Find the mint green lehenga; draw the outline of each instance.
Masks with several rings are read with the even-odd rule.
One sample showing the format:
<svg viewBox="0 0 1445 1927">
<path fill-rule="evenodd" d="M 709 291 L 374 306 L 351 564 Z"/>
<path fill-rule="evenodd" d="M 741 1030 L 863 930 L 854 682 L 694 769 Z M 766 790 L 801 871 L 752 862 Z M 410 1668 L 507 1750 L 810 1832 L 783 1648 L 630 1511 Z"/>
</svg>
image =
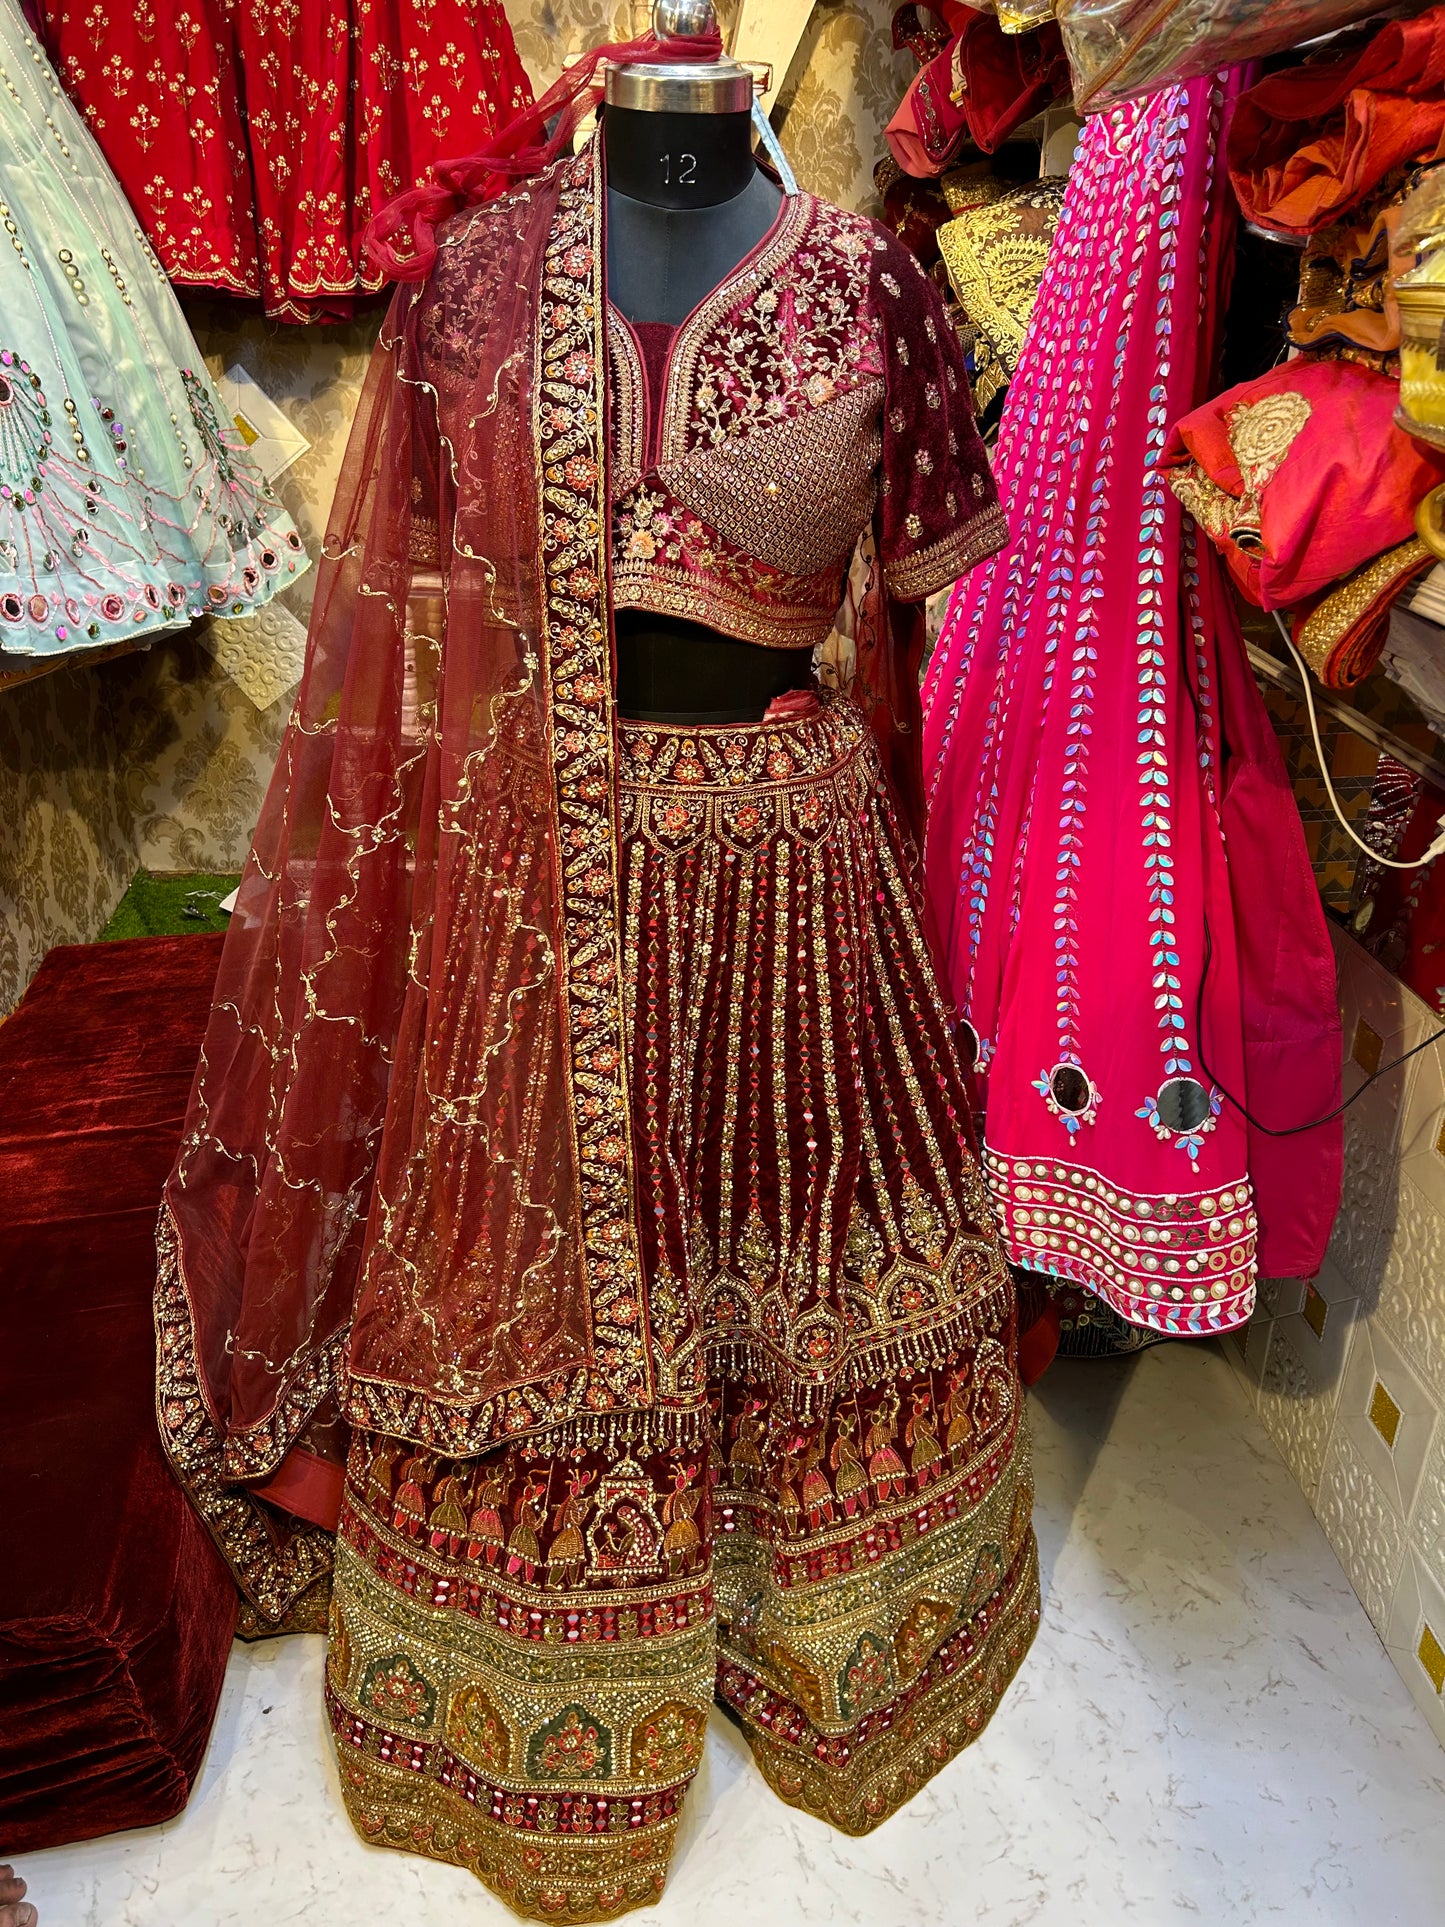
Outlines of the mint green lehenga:
<svg viewBox="0 0 1445 1927">
<path fill-rule="evenodd" d="M 0 664 L 96 648 L 182 626 L 201 613 L 241 615 L 259 606 L 308 566 L 301 542 L 230 422 L 163 272 L 103 158 L 12 0 L 0 0 L 0 602 Z"/>
</svg>

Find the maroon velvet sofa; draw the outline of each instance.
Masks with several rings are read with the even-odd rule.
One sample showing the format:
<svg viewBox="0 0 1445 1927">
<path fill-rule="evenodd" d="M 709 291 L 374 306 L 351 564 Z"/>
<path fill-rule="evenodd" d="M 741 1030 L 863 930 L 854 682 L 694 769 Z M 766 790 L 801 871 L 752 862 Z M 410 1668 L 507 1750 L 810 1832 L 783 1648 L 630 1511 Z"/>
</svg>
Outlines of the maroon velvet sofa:
<svg viewBox="0 0 1445 1927">
<path fill-rule="evenodd" d="M 228 1570 L 173 1479 L 159 1445 L 154 1415 L 152 1297 L 156 1203 L 177 1147 L 222 940 L 189 936 L 67 948 L 51 952 L 14 1015 L 0 1027 L 0 1858 L 169 1818 L 186 1804 L 210 1734 L 236 1618 L 237 1598 Z"/>
</svg>

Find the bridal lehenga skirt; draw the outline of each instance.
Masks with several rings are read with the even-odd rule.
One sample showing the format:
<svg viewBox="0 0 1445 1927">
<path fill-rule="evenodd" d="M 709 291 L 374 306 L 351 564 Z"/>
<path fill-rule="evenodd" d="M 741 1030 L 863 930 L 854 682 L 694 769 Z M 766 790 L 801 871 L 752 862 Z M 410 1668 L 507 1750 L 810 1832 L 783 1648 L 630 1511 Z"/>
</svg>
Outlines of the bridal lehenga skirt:
<svg viewBox="0 0 1445 1927">
<path fill-rule="evenodd" d="M 872 1829 L 983 1729 L 1028 1647 L 1039 1613 L 1024 1411 L 1015 1368 L 1014 1295 L 968 1140 L 966 1097 L 870 734 L 850 700 L 829 696 L 800 720 L 704 731 L 623 725 L 621 824 L 631 1071 L 656 1381 L 670 1409 L 578 1421 L 462 1461 L 375 1432 L 354 1434 L 336 1550 L 327 1691 L 346 1801 L 364 1837 L 467 1866 L 523 1914 L 558 1921 L 602 1920 L 657 1898 L 714 1701 L 739 1722 L 763 1773 L 781 1798 L 855 1834 Z"/>
</svg>

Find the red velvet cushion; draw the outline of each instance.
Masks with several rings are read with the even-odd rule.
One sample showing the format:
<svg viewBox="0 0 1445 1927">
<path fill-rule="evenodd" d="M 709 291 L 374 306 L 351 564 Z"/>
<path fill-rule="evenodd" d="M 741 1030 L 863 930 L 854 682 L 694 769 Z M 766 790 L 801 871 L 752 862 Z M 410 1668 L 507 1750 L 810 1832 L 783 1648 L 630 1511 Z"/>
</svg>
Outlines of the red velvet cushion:
<svg viewBox="0 0 1445 1927">
<path fill-rule="evenodd" d="M 227 1569 L 174 1480 L 159 1446 L 154 1415 L 154 1228 L 160 1192 L 177 1148 L 222 939 L 186 936 L 52 951 L 15 1015 L 0 1028 L 0 1732 L 0 1840 L 10 1855 L 168 1818 L 185 1804 L 209 1736 L 236 1617 L 236 1596 Z"/>
</svg>

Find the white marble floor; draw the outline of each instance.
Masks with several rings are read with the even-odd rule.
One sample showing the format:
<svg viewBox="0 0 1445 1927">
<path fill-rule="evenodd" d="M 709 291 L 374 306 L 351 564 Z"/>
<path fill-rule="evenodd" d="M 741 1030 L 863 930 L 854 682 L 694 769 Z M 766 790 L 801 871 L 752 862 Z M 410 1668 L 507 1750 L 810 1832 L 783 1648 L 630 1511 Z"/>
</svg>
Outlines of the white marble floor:
<svg viewBox="0 0 1445 1927">
<path fill-rule="evenodd" d="M 1036 1648 L 991 1728 L 902 1813 L 865 1841 L 848 1840 L 773 1800 L 733 1728 L 717 1716 L 663 1902 L 648 1918 L 661 1927 L 1035 1927 L 1255 1927 L 1436 1927 L 1445 1917 L 1445 1757 L 1410 1701 L 1298 1489 L 1214 1348 L 1170 1345 L 1123 1364 L 1057 1366 L 1033 1400 L 1046 1609 Z M 32 1856 L 22 1865 L 45 1927 L 359 1927 L 397 1921 L 432 1927 L 501 1927 L 513 1918 L 466 1874 L 360 1843 L 344 1818 L 320 1709 L 321 1641 L 298 1639 L 235 1650 L 203 1778 L 185 1815 L 163 1827 Z"/>
</svg>

